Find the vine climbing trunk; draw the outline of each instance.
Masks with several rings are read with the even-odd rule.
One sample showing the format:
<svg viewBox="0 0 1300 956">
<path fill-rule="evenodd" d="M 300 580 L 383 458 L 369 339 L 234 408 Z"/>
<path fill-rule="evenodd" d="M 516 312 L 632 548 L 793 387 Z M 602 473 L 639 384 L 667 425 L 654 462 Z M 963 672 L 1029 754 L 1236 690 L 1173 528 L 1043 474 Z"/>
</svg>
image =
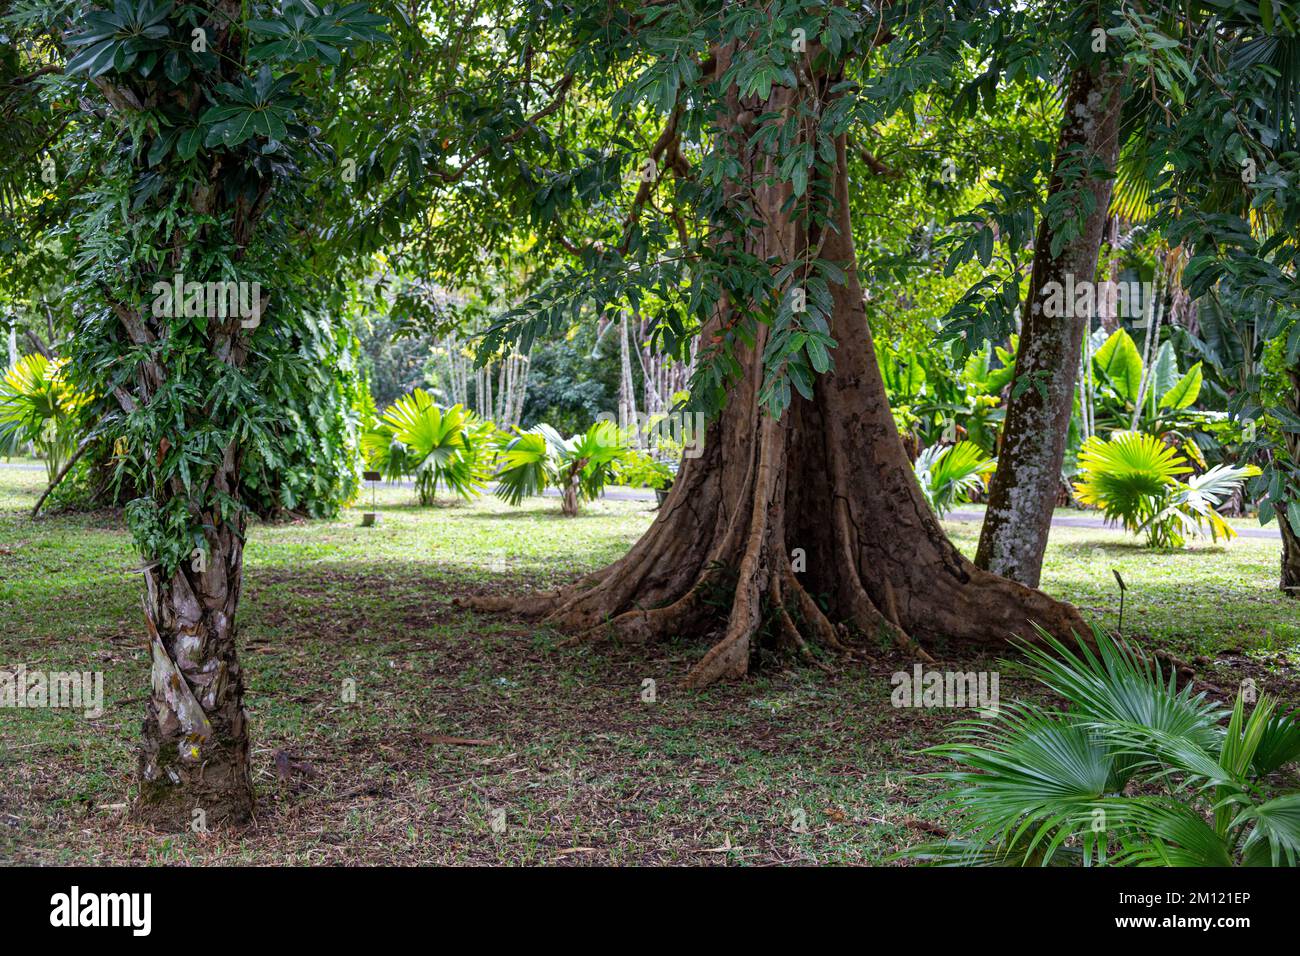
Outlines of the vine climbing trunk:
<svg viewBox="0 0 1300 956">
<path fill-rule="evenodd" d="M 922 496 L 895 426 L 875 357 L 854 260 L 844 137 L 836 139 L 833 181 L 815 184 L 833 193 L 834 216 L 830 228 L 794 220 L 789 183 L 773 185 L 774 156 L 762 150 L 756 132 L 765 114 L 798 115 L 800 108 L 826 102 L 837 77 L 822 73 L 805 80 L 798 89 L 774 89 L 767 100 L 734 95 L 717 124 L 742 173 L 731 188 L 754 203 L 745 233 L 731 238 L 756 257 L 789 262 L 810 248 L 847 269 L 844 285 L 832 285 L 831 335 L 837 342 L 834 371 L 819 378 L 811 401 L 796 395 L 780 420 L 763 413 L 759 399 L 768 329 L 760 324 L 752 344 L 737 337 L 734 354 L 742 369 L 719 416 L 710 424 L 701 456 L 686 459 L 656 522 L 622 559 L 555 592 L 518 599 L 482 598 L 474 606 L 544 616 L 550 624 L 593 638 L 612 636 L 633 642 L 712 632 L 716 641 L 687 677 L 693 687 L 745 675 L 765 635 L 780 649 L 812 659 L 816 646 L 832 651 L 850 650 L 853 641 L 884 637 L 928 660 L 923 643 L 949 639 L 1002 643 L 1014 634 L 1032 639 L 1034 623 L 1063 638 L 1085 627 L 1074 607 L 975 567 L 951 544 Z M 722 298 L 700 336 L 702 351 L 729 335 L 751 303 Z M 731 56 L 725 48 L 716 56 L 719 75 L 726 71 Z"/>
<path fill-rule="evenodd" d="M 1123 77 L 1104 66 L 1082 66 L 1074 73 L 1065 101 L 1061 134 L 1048 196 L 1048 209 L 1073 192 L 1075 205 L 1085 203 L 1079 234 L 1061 244 L 1052 214 L 1043 213 L 1036 237 L 1030 287 L 1022 319 L 1014 376 L 975 563 L 982 568 L 1034 587 L 1038 584 L 1058 489 L 1085 328 L 1089 325 L 1096 297 L 1071 298 L 1071 289 L 1092 293 L 1100 248 L 1107 221 L 1116 163 Z M 1045 307 L 1053 298 L 1064 307 L 1059 310 Z"/>
<path fill-rule="evenodd" d="M 157 532 L 135 536 L 143 552 L 145 636 L 151 659 L 151 679 L 138 758 L 138 794 L 131 811 L 136 819 L 167 829 L 201 829 L 249 820 L 255 805 L 242 674 L 236 651 L 245 515 L 241 482 L 244 441 L 240 404 L 254 399 L 234 389 L 255 353 L 250 341 L 271 299 L 247 261 L 247 252 L 272 196 L 273 180 L 242 168 L 225 153 L 184 170 L 172 161 L 147 167 L 140 157 L 125 172 L 137 187 L 145 175 L 155 181 L 122 216 L 133 239 L 133 260 L 98 270 L 105 309 L 90 312 L 81 334 L 101 333 L 123 357 L 115 363 L 127 369 L 110 389 L 124 414 L 140 421 L 125 434 L 143 491 L 127 513 L 135 525 Z M 190 14 L 216 66 L 209 72 L 191 70 L 175 81 L 160 70 L 141 76 L 122 71 L 94 77 L 106 104 L 105 116 L 122 131 L 157 129 L 150 111 L 163 96 L 178 116 L 197 117 L 212 104 L 205 84 L 238 82 L 244 75 L 245 11 L 237 0 L 213 0 L 192 5 Z M 218 308 L 209 291 L 217 279 L 238 294 L 239 309 Z"/>
</svg>

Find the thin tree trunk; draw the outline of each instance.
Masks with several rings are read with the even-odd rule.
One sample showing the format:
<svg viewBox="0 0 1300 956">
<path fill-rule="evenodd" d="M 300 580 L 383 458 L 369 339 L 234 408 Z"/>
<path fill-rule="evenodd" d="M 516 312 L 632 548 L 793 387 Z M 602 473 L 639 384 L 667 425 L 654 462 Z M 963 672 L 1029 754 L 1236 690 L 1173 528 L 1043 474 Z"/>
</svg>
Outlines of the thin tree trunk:
<svg viewBox="0 0 1300 956">
<path fill-rule="evenodd" d="M 642 444 L 635 397 L 635 385 L 630 360 L 630 352 L 627 311 L 621 311 L 620 316 L 620 418 L 624 428 L 631 429 L 631 440 L 638 448 Z"/>
<path fill-rule="evenodd" d="M 1106 245 L 1111 255 L 1106 273 L 1106 279 L 1114 288 L 1119 276 L 1119 259 L 1114 255 L 1119 243 L 1120 227 L 1118 214 L 1107 218 Z M 1118 312 L 1118 296 L 1102 296 L 1097 298 L 1097 312 L 1101 326 L 1108 334 L 1120 327 Z"/>
<path fill-rule="evenodd" d="M 1282 536 L 1282 545 L 1280 587 L 1287 596 L 1300 600 L 1300 534 L 1291 528 L 1287 515 L 1279 513 L 1278 520 Z"/>
<path fill-rule="evenodd" d="M 454 336 L 449 335 L 444 338 L 444 348 L 446 352 L 447 366 L 448 395 L 452 405 L 459 404 L 463 406 L 467 404 L 463 375 L 460 368 L 463 359 L 459 354 L 459 345 Z"/>
<path fill-rule="evenodd" d="M 528 361 L 527 356 L 512 352 L 503 362 L 504 378 L 504 388 L 502 400 L 502 410 L 497 422 L 500 428 L 509 429 L 519 423 L 526 392 Z"/>
<path fill-rule="evenodd" d="M 515 369 L 516 361 L 513 352 L 504 358 L 502 368 L 502 384 L 500 400 L 501 412 L 497 420 L 500 427 L 508 427 L 511 414 L 511 408 L 513 401 L 515 382 Z"/>
<path fill-rule="evenodd" d="M 35 518 L 48 497 L 62 482 L 68 473 L 95 441 L 101 437 L 92 430 L 79 444 L 74 452 L 53 477 L 31 510 L 30 517 Z"/>
<path fill-rule="evenodd" d="M 1095 393 L 1093 373 L 1093 353 L 1091 320 L 1085 327 L 1083 338 L 1082 379 L 1083 385 L 1081 399 L 1081 405 L 1083 421 L 1083 436 L 1085 440 L 1095 435 Z"/>
<path fill-rule="evenodd" d="M 244 709 L 242 672 L 236 654 L 236 614 L 240 596 L 244 526 L 242 516 L 237 523 L 219 522 L 207 533 L 208 554 L 182 565 L 168 581 L 156 565 L 144 571 L 146 587 L 145 612 L 152 657 L 152 682 L 139 763 L 141 793 L 136 809 L 136 818 L 165 825 L 241 823 L 250 819 L 253 803 L 246 713 Z M 214 479 L 223 487 L 233 488 L 238 480 L 238 466 L 233 450 L 227 453 L 227 465 Z"/>
<path fill-rule="evenodd" d="M 1039 225 L 1029 294 L 1023 316 L 1013 383 L 1001 437 L 998 466 L 993 478 L 975 564 L 1030 586 L 1038 584 L 1057 494 L 1085 327 L 1089 311 L 1068 307 L 1064 317 L 1045 316 L 1042 301 L 1049 283 L 1093 283 L 1112 190 L 1112 179 L 1099 177 L 1085 182 L 1095 204 L 1080 235 L 1052 255 L 1053 230 L 1045 214 Z M 1081 68 L 1074 74 L 1066 100 L 1062 131 L 1049 196 L 1065 190 L 1062 168 L 1079 162 L 1078 150 L 1113 171 L 1117 160 L 1122 77 L 1103 68 Z"/>
<path fill-rule="evenodd" d="M 1146 334 L 1144 338 L 1142 358 L 1142 371 L 1138 394 L 1130 423 L 1130 430 L 1136 430 L 1138 426 L 1154 373 L 1153 365 L 1156 355 L 1160 328 L 1163 321 L 1165 288 L 1161 285 L 1162 273 L 1157 273 L 1152 295 L 1146 314 Z"/>
<path fill-rule="evenodd" d="M 55 324 L 52 310 L 46 298 L 42 296 L 40 301 L 44 309 L 47 320 L 47 328 L 49 341 L 52 347 L 57 345 L 56 339 Z"/>
<path fill-rule="evenodd" d="M 1300 528 L 1292 527 L 1285 509 L 1278 509 L 1277 519 L 1282 532 L 1282 549 L 1280 587 L 1286 595 L 1300 600 Z M 1292 414 L 1300 414 L 1300 367 L 1293 367 L 1289 374 L 1291 385 L 1288 404 Z M 1300 467 L 1300 435 L 1293 432 L 1283 432 L 1287 455 L 1293 466 Z"/>
<path fill-rule="evenodd" d="M 881 636 L 928 660 L 918 642 L 956 639 L 1002 644 L 1014 633 L 1033 640 L 1033 622 L 1064 638 L 1085 627 L 1075 608 L 971 565 L 949 541 L 919 490 L 895 426 L 874 354 L 854 260 L 844 137 L 838 137 L 834 181 L 826 184 L 835 198 L 835 229 L 794 221 L 789 187 L 769 183 L 773 158 L 753 144 L 759 116 L 772 112 L 798 116 L 803 104 L 824 103 L 838 77 L 815 73 L 808 88 L 774 90 L 767 101 L 735 96 L 718 123 L 744 174 L 731 195 L 754 197 L 754 223 L 739 240 L 754 257 L 799 256 L 810 246 L 846 268 L 846 284 L 832 287 L 831 334 L 837 342 L 834 371 L 818 380 L 812 401 L 797 396 L 779 421 L 763 413 L 759 402 L 767 328 L 759 323 L 753 346 L 735 345 L 744 376 L 731 388 L 726 406 L 709 427 L 701 456 L 687 459 L 653 525 L 621 560 L 558 591 L 515 599 L 481 598 L 469 602 L 476 607 L 544 616 L 550 624 L 596 639 L 613 636 L 633 642 L 712 632 L 717 641 L 688 674 L 692 687 L 745 675 L 764 638 L 780 650 L 811 658 L 813 644 L 834 652 L 874 646 Z M 701 333 L 702 348 L 726 335 L 750 304 L 723 299 Z M 732 56 L 725 48 L 717 55 L 717 70 L 726 71 Z"/>
</svg>

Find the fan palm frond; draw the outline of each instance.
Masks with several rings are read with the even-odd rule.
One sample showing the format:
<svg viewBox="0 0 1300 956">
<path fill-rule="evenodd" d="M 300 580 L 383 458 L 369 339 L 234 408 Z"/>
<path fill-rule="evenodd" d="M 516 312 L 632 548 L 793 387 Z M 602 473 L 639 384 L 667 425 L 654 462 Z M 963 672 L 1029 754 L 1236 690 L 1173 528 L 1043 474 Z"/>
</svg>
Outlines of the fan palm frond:
<svg viewBox="0 0 1300 956">
<path fill-rule="evenodd" d="M 1023 645 L 1033 677 L 1069 703 L 1064 711 L 1029 701 L 999 710 L 993 718 L 955 724 L 953 741 L 925 751 L 956 764 L 956 769 L 925 775 L 955 785 L 937 798 L 956 819 L 950 840 L 926 844 L 899 855 L 932 864 L 1171 866 L 1295 865 L 1300 858 L 1300 794 L 1268 792 L 1260 774 L 1300 757 L 1300 733 L 1290 718 L 1278 719 L 1273 701 L 1263 698 L 1247 713 L 1245 693 L 1239 693 L 1230 714 L 1187 686 L 1181 689 L 1155 665 L 1096 629 L 1089 644 L 1080 639 L 1078 652 L 1040 632 L 1041 644 Z"/>
<path fill-rule="evenodd" d="M 1157 506 L 1180 475 L 1191 471 L 1185 460 L 1155 437 L 1137 432 L 1118 432 L 1108 440 L 1093 435 L 1083 443 L 1079 457 L 1083 480 L 1075 483 L 1076 494 L 1081 502 L 1099 507 L 1107 520 L 1120 523 L 1132 533 L 1142 532 L 1159 510 Z"/>
<path fill-rule="evenodd" d="M 458 405 L 446 409 L 439 407 L 423 389 L 416 389 L 397 400 L 385 410 L 379 422 L 362 436 L 362 448 L 368 463 L 391 480 L 406 476 L 414 477 L 421 504 L 432 504 L 440 486 L 469 500 L 481 494 L 490 472 L 488 449 L 494 428 Z"/>
<path fill-rule="evenodd" d="M 498 497 L 516 506 L 526 497 L 541 494 L 549 485 L 563 489 L 573 486 L 582 499 L 591 500 L 599 496 L 605 484 L 612 479 L 614 465 L 627 455 L 627 447 L 616 426 L 610 421 L 598 421 L 585 432 L 565 439 L 549 425 L 540 424 L 527 431 L 516 430 L 517 434 L 502 443 L 499 469 L 496 476 Z M 566 507 L 576 507 L 576 500 Z"/>
<path fill-rule="evenodd" d="M 9 455 L 16 454 L 21 445 L 28 442 L 35 444 L 45 458 L 47 470 L 52 480 L 74 449 L 82 411 L 88 402 L 88 397 L 74 388 L 66 375 L 66 362 L 36 353 L 19 358 L 0 379 L 0 454 Z"/>
<path fill-rule="evenodd" d="M 983 487 L 985 477 L 996 468 L 996 460 L 990 457 L 975 442 L 963 441 L 951 446 L 931 445 L 917 457 L 914 468 L 920 489 L 938 517 L 942 517 L 958 505 L 969 501 L 974 493 Z"/>
<path fill-rule="evenodd" d="M 1031 676 L 1069 702 L 1077 716 L 1103 722 L 1127 723 L 1192 741 L 1208 751 L 1216 750 L 1221 733 L 1217 725 L 1227 712 L 1207 698 L 1204 692 L 1194 693 L 1190 683 L 1179 689 L 1173 667 L 1166 676 L 1159 662 L 1140 657 L 1134 650 L 1108 638 L 1102 629 L 1094 626 L 1093 635 L 1096 651 L 1081 641 L 1077 653 L 1039 627 L 1037 643 L 1020 642 Z"/>
</svg>

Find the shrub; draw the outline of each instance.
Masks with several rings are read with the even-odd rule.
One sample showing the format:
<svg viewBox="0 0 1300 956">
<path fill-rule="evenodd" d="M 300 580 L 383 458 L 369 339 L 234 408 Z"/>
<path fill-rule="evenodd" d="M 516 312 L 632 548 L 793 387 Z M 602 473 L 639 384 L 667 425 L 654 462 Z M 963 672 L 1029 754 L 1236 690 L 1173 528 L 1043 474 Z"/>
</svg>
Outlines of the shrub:
<svg viewBox="0 0 1300 956">
<path fill-rule="evenodd" d="M 1234 538 L 1235 532 L 1216 510 L 1248 478 L 1259 473 L 1258 467 L 1218 465 L 1183 482 L 1177 477 L 1193 471 L 1185 459 L 1155 436 L 1134 432 L 1116 432 L 1108 441 L 1094 436 L 1085 441 L 1079 457 L 1082 479 L 1074 485 L 1080 502 L 1099 507 L 1109 521 L 1117 522 L 1133 534 L 1144 533 L 1152 547 L 1182 547 L 1188 535 L 1196 535 L 1207 527 L 1213 540 Z"/>
<path fill-rule="evenodd" d="M 33 443 L 45 461 L 48 477 L 52 481 L 67 460 L 75 451 L 81 426 L 80 410 L 86 405 L 86 396 L 74 389 L 64 374 L 65 361 L 59 359 L 51 360 L 35 352 L 22 357 L 6 371 L 0 382 L 0 455 L 13 455 L 27 442 Z"/>
<path fill-rule="evenodd" d="M 982 489 L 987 475 L 996 468 L 996 460 L 990 457 L 974 442 L 963 441 L 951 446 L 932 445 L 921 453 L 914 464 L 914 470 L 922 492 L 938 517 L 942 517 L 958 505 L 970 501 L 974 493 Z"/>
<path fill-rule="evenodd" d="M 413 476 L 421 505 L 432 505 L 440 485 L 468 500 L 480 495 L 491 473 L 492 453 L 491 441 L 497 430 L 492 423 L 479 419 L 460 405 L 442 409 L 423 389 L 415 389 L 411 394 L 401 397 L 386 409 L 379 422 L 362 436 L 362 447 L 368 464 L 391 480 Z"/>
<path fill-rule="evenodd" d="M 959 814 L 953 838 L 916 847 L 902 855 L 929 862 L 959 865 L 1156 865 L 1167 866 L 1296 865 L 1300 842 L 1300 792 L 1280 792 L 1269 775 L 1300 757 L 1300 727 L 1295 716 L 1277 714 L 1275 702 L 1263 695 L 1247 713 L 1249 690 L 1241 690 L 1229 712 L 1186 685 L 1177 689 L 1175 677 L 1094 629 L 1095 652 L 1080 639 L 1077 655 L 1043 632 L 1043 647 L 1023 645 L 1033 677 L 1068 703 L 1065 710 L 1029 702 L 1002 709 L 995 719 L 964 722 L 955 727 L 956 740 L 925 751 L 956 764 L 958 769 L 926 775 L 955 785 L 937 800 Z"/>
<path fill-rule="evenodd" d="M 565 439 L 549 425 L 541 424 L 527 431 L 518 431 L 502 443 L 500 469 L 496 476 L 498 496 L 512 505 L 518 505 L 524 497 L 541 494 L 549 485 L 561 491 L 563 513 L 572 516 L 578 513 L 579 501 L 596 499 L 613 476 L 615 464 L 623 460 L 628 451 L 615 425 L 608 421 L 599 421 L 582 434 Z"/>
<path fill-rule="evenodd" d="M 633 448 L 627 448 L 622 459 L 617 462 L 614 472 L 613 483 L 621 486 L 642 487 L 660 490 L 670 486 L 675 476 L 675 469 L 666 462 Z"/>
</svg>

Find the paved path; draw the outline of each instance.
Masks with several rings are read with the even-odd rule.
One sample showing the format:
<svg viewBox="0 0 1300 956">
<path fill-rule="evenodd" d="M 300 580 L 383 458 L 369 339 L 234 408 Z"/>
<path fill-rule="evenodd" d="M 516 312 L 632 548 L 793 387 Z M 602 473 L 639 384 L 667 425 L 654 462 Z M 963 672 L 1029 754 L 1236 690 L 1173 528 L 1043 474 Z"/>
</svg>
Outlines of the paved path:
<svg viewBox="0 0 1300 956">
<path fill-rule="evenodd" d="M 1118 526 L 1108 524 L 1101 518 L 1081 514 L 1077 516 L 1071 515 L 1054 515 L 1051 523 L 1053 527 L 1068 527 L 1118 530 Z M 1249 538 L 1263 538 L 1280 539 L 1280 533 L 1275 522 L 1270 525 L 1235 529 L 1239 536 Z M 984 517 L 982 512 L 953 511 L 948 514 L 945 520 L 969 522 L 982 522 Z"/>
<path fill-rule="evenodd" d="M 1107 525 L 1103 519 L 1084 514 L 1074 515 L 1055 515 L 1052 520 L 1052 527 L 1067 527 L 1115 530 L 1113 526 Z M 611 486 L 604 491 L 604 497 L 613 500 L 654 501 L 656 496 L 652 489 Z M 1237 528 L 1240 537 L 1253 538 L 1280 539 L 1280 534 L 1275 523 L 1266 526 L 1249 528 Z M 949 513 L 944 520 L 967 522 L 983 522 L 984 512 L 958 510 Z M 38 464 L 0 462 L 0 467 L 35 470 L 43 470 L 45 466 Z M 549 488 L 543 493 L 549 497 L 559 497 L 558 489 Z M 412 482 L 397 482 L 398 487 L 413 488 Z M 489 494 L 495 489 L 495 483 L 488 485 Z"/>
</svg>

